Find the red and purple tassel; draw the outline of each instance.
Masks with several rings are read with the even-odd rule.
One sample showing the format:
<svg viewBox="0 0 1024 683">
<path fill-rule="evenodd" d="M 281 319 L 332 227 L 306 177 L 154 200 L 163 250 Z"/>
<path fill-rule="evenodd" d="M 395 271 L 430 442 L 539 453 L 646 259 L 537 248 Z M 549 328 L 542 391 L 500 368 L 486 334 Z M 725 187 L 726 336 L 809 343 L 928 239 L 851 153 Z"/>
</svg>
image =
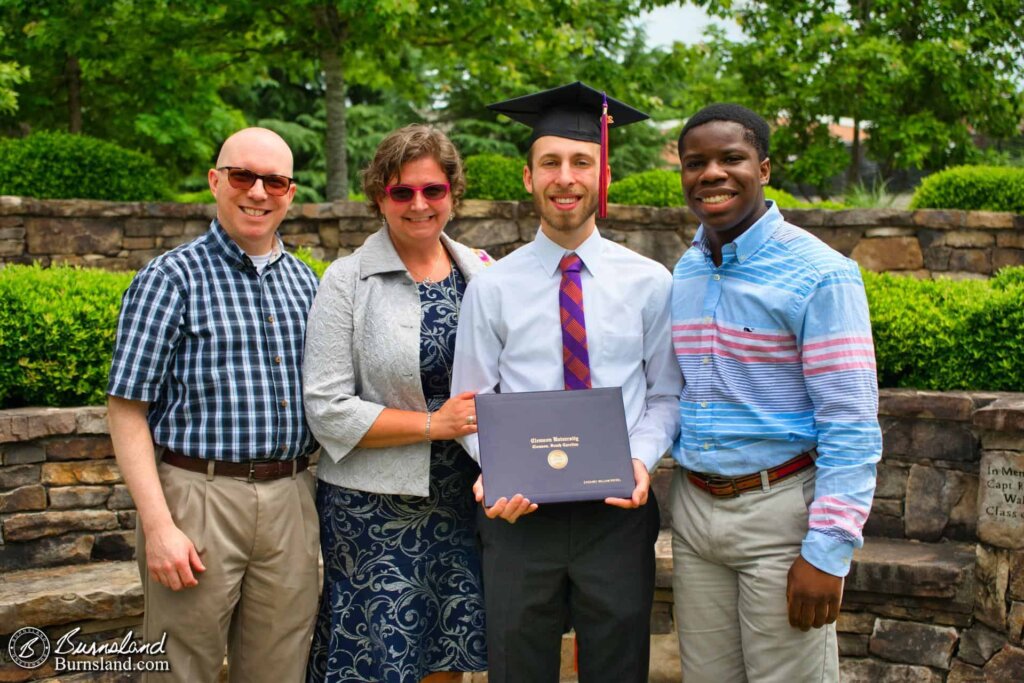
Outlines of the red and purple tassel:
<svg viewBox="0 0 1024 683">
<path fill-rule="evenodd" d="M 608 109 L 608 103 L 606 94 L 602 92 L 603 101 L 601 118 L 600 123 L 601 127 L 600 156 L 599 195 L 599 200 L 598 217 L 603 219 L 607 217 L 608 188 L 609 173 L 608 160 L 608 126 L 609 122 Z"/>
</svg>

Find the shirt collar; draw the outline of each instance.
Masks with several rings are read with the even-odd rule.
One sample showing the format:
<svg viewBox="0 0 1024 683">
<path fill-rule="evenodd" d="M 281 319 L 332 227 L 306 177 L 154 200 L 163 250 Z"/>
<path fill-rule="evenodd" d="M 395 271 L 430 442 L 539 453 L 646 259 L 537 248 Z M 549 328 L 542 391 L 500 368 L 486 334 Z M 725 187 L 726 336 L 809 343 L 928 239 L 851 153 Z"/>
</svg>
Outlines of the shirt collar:
<svg viewBox="0 0 1024 683">
<path fill-rule="evenodd" d="M 216 217 L 211 222 L 210 234 L 213 248 L 220 253 L 231 265 L 256 269 L 250 258 L 228 234 Z M 270 261 L 267 263 L 268 267 L 277 261 L 284 254 L 283 243 L 275 232 Z"/>
<path fill-rule="evenodd" d="M 361 280 L 378 274 L 393 272 L 407 272 L 407 269 L 390 238 L 389 228 L 385 222 L 381 229 L 367 237 L 359 251 L 360 255 L 359 266 Z M 443 231 L 440 235 L 440 241 L 452 258 L 456 259 L 454 243 Z"/>
<path fill-rule="evenodd" d="M 543 230 L 538 229 L 534 242 L 534 252 L 545 274 L 554 274 L 558 272 L 558 266 L 561 260 L 569 251 L 554 242 L 544 234 Z M 579 256 L 585 268 L 595 277 L 599 277 L 602 265 L 603 242 L 596 226 L 593 232 L 581 245 L 571 251 Z"/>
<path fill-rule="evenodd" d="M 742 263 L 764 245 L 784 219 L 775 202 L 771 200 L 766 200 L 767 210 L 754 224 L 733 241 L 736 251 L 737 261 Z M 698 248 L 706 254 L 710 255 L 710 250 L 707 244 L 704 226 L 700 225 L 691 245 Z"/>
</svg>

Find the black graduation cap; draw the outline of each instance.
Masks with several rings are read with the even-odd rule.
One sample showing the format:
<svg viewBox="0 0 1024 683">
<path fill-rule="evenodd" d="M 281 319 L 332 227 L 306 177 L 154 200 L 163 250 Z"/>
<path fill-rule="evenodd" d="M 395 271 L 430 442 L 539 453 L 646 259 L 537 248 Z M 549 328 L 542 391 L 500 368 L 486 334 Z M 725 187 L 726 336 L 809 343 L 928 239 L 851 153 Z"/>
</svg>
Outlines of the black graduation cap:
<svg viewBox="0 0 1024 683">
<path fill-rule="evenodd" d="M 630 124 L 648 119 L 648 115 L 577 80 L 570 84 L 488 105 L 488 109 L 501 113 L 534 129 L 529 144 L 544 136 L 553 136 L 601 144 L 601 170 L 599 216 L 606 217 L 606 181 L 608 145 L 607 129 Z"/>
</svg>

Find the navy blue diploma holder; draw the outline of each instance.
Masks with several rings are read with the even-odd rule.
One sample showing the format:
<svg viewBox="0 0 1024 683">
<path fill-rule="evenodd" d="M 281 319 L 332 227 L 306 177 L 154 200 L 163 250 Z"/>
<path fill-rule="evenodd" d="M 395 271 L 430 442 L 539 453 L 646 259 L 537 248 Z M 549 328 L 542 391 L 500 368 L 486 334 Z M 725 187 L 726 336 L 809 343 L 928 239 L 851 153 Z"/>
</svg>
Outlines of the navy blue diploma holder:
<svg viewBox="0 0 1024 683">
<path fill-rule="evenodd" d="M 510 498 L 517 493 L 538 504 L 594 500 L 610 497 L 629 498 L 635 486 L 621 387 L 583 390 L 531 392 L 477 395 L 475 399 L 481 464 L 486 506 L 490 507 L 501 497 Z"/>
</svg>

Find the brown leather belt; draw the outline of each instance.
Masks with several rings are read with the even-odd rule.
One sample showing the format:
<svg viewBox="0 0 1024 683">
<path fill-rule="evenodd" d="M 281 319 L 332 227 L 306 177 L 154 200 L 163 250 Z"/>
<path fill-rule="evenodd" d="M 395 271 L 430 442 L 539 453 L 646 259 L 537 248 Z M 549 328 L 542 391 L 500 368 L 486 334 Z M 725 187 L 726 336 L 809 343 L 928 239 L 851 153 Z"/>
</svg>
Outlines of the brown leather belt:
<svg viewBox="0 0 1024 683">
<path fill-rule="evenodd" d="M 686 470 L 686 475 L 690 482 L 715 497 L 731 498 L 754 489 L 758 489 L 796 474 L 814 465 L 814 456 L 817 452 L 813 449 L 775 467 L 756 473 L 733 478 L 718 475 L 708 474 Z"/>
<path fill-rule="evenodd" d="M 214 461 L 213 474 L 217 475 L 246 478 L 250 481 L 271 480 L 292 476 L 307 469 L 309 464 L 308 455 L 292 460 L 275 460 L 253 461 L 237 463 Z M 190 471 L 202 473 L 208 473 L 209 467 L 211 461 L 188 456 L 169 450 L 165 450 L 162 457 L 162 462 Z"/>
</svg>

